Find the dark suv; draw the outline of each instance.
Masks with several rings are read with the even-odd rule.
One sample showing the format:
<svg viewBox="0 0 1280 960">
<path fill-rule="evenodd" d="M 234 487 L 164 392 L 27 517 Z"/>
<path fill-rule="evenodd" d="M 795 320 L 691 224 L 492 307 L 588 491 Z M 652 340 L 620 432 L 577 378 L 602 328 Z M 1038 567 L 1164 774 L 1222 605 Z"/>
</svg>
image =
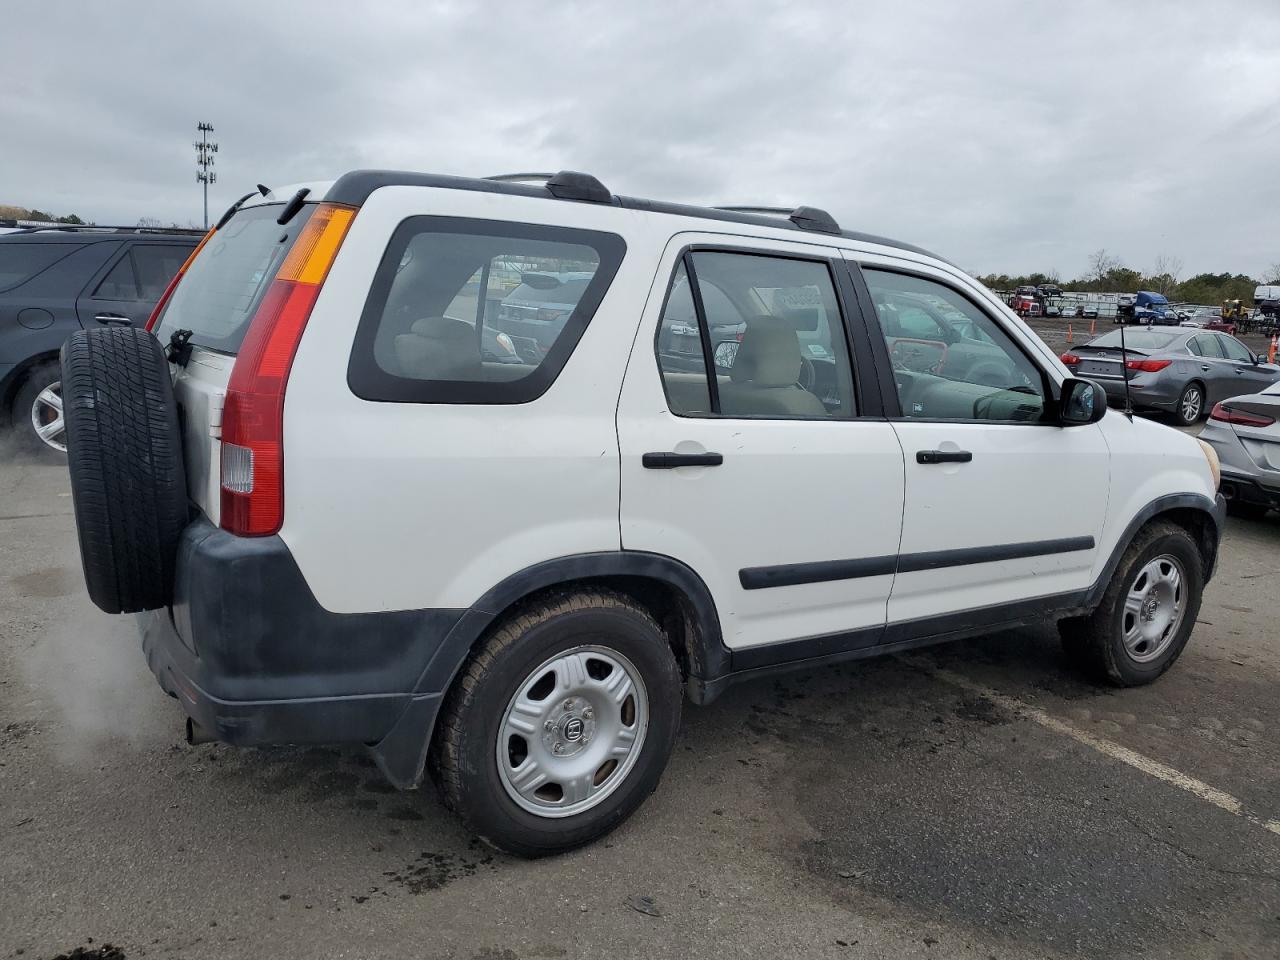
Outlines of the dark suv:
<svg viewBox="0 0 1280 960">
<path fill-rule="evenodd" d="M 25 229 L 0 235 L 0 425 L 11 428 L 19 443 L 33 450 L 65 455 L 65 447 L 58 351 L 67 337 L 76 330 L 114 324 L 144 325 L 167 285 L 199 241 L 199 231 L 157 231 L 140 228 Z"/>
</svg>

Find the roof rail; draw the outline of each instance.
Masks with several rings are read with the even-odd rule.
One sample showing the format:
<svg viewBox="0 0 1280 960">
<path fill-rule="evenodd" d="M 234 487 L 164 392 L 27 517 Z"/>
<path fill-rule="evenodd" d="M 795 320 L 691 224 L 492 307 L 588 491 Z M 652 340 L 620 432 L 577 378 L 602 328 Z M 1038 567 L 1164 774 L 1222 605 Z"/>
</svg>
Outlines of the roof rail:
<svg viewBox="0 0 1280 960">
<path fill-rule="evenodd" d="M 489 176 L 484 179 L 500 182 L 519 182 L 544 181 L 548 192 L 558 198 L 603 203 L 613 203 L 614 198 L 611 192 L 596 178 L 589 174 L 572 171 L 563 170 L 556 173 L 522 173 L 504 174 Z"/>
<path fill-rule="evenodd" d="M 34 225 L 22 224 L 13 231 L 22 233 L 59 232 L 76 233 L 80 232 L 150 234 L 175 234 L 197 236 L 203 236 L 207 231 L 197 228 L 165 227 L 99 225 L 86 224 L 82 225 L 62 224 Z"/>
<path fill-rule="evenodd" d="M 720 206 L 712 208 L 729 212 L 775 215 L 785 215 L 798 229 L 840 235 L 842 231 L 839 225 L 831 215 L 822 209 L 804 205 L 793 208 L 751 205 L 740 205 L 736 206 Z"/>
</svg>

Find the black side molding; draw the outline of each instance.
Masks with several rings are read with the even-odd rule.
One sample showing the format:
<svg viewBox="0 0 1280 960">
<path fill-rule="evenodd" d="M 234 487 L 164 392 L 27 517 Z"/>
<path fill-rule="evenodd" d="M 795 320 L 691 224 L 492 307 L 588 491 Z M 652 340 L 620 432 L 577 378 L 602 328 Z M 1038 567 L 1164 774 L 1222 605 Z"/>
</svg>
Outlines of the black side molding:
<svg viewBox="0 0 1280 960">
<path fill-rule="evenodd" d="M 1093 549 L 1095 542 L 1092 536 L 1070 538 L 900 555 L 812 562 L 748 568 L 739 570 L 739 580 L 745 590 L 870 577 L 907 572 L 916 572 L 947 567 L 1050 555 Z"/>
<path fill-rule="evenodd" d="M 948 567 L 1067 553 L 1093 549 L 1096 543 L 1092 536 L 1077 537 L 928 552 L 900 555 L 897 568 L 898 573 L 923 571 Z"/>
</svg>

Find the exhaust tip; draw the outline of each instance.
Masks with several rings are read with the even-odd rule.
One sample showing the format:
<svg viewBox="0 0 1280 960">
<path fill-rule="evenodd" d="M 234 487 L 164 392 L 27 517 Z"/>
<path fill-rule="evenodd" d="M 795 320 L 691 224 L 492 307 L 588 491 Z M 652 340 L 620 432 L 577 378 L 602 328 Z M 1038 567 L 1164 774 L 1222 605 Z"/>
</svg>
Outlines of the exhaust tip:
<svg viewBox="0 0 1280 960">
<path fill-rule="evenodd" d="M 188 744 L 192 746 L 213 742 L 216 739 L 204 727 L 189 717 L 185 720 L 185 737 Z"/>
</svg>

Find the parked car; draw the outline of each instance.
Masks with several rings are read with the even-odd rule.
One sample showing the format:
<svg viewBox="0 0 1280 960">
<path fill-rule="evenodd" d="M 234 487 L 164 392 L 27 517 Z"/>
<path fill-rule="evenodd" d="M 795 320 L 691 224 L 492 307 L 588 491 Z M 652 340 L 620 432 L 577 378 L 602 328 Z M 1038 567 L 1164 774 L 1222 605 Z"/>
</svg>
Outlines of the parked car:
<svg viewBox="0 0 1280 960">
<path fill-rule="evenodd" d="M 620 198 L 588 174 L 562 173 L 536 184 L 366 170 L 302 188 L 287 202 L 254 195 L 207 240 L 160 306 L 151 332 L 123 326 L 77 332 L 62 350 L 71 485 L 88 596 L 106 612 L 137 612 L 146 662 L 185 716 L 189 740 L 239 744 L 340 742 L 363 746 L 394 786 L 415 788 L 430 766 L 447 802 L 481 838 L 522 855 L 541 856 L 588 843 L 622 823 L 657 785 L 676 739 L 684 699 L 709 703 L 737 680 L 833 664 L 1035 620 L 1059 621 L 1066 656 L 1106 684 L 1150 684 L 1176 661 L 1189 639 L 1215 562 L 1223 510 L 1213 448 L 1158 424 L 1108 414 L 1102 387 L 1070 375 L 1041 341 L 978 282 L 929 252 L 841 228 L 829 214 L 808 206 L 778 216 Z M 475 329 L 489 323 L 489 298 L 473 294 L 471 323 L 448 312 L 467 287 L 509 263 L 591 275 L 571 296 L 556 292 L 569 314 L 536 362 L 496 363 L 484 359 Z M 742 323 L 742 335 L 713 344 L 705 303 L 714 287 Z M 702 365 L 668 364 L 666 331 L 693 319 Z M 933 361 L 918 365 L 903 343 L 934 349 Z"/>
<path fill-rule="evenodd" d="M 522 274 L 520 284 L 499 302 L 492 326 L 509 336 L 522 360 L 527 363 L 538 363 L 556 340 L 593 275 L 593 272 L 544 272 L 530 271 Z"/>
<path fill-rule="evenodd" d="M 1047 318 L 1060 318 L 1063 314 L 1062 308 L 1058 305 L 1054 304 L 1046 304 L 1044 308 L 1044 316 Z"/>
<path fill-rule="evenodd" d="M 1123 341 L 1127 352 L 1122 352 L 1122 332 L 1115 329 L 1079 347 L 1073 347 L 1060 358 L 1077 375 L 1090 378 L 1103 386 L 1111 403 L 1124 403 L 1126 374 L 1134 408 L 1171 412 L 1184 426 L 1196 423 L 1213 404 L 1246 390 L 1260 390 L 1280 380 L 1280 367 L 1266 362 L 1233 337 L 1222 333 L 1180 327 L 1175 329 L 1150 328 L 1125 331 Z"/>
<path fill-rule="evenodd" d="M 1169 303 L 1166 297 L 1160 294 L 1146 291 L 1139 291 L 1134 298 L 1133 309 L 1129 322 L 1151 325 L 1163 325 L 1176 326 L 1182 319 Z"/>
<path fill-rule="evenodd" d="M 1099 316 L 1097 306 L 1088 304 L 1077 305 L 1074 314 L 1075 318 L 1091 319 L 1095 319 Z"/>
<path fill-rule="evenodd" d="M 58 350 L 72 331 L 107 324 L 144 324 L 163 291 L 198 242 L 196 235 L 131 228 L 61 228 L 52 230 L 16 229 L 0 237 L 0 427 L 10 430 L 22 447 L 59 457 L 66 455 Z"/>
<path fill-rule="evenodd" d="M 1215 404 L 1199 437 L 1214 447 L 1220 459 L 1222 475 L 1222 492 L 1226 498 L 1228 511 L 1241 516 L 1259 519 L 1268 509 L 1280 508 L 1280 384 L 1274 384 L 1258 392 L 1233 397 Z"/>
</svg>

